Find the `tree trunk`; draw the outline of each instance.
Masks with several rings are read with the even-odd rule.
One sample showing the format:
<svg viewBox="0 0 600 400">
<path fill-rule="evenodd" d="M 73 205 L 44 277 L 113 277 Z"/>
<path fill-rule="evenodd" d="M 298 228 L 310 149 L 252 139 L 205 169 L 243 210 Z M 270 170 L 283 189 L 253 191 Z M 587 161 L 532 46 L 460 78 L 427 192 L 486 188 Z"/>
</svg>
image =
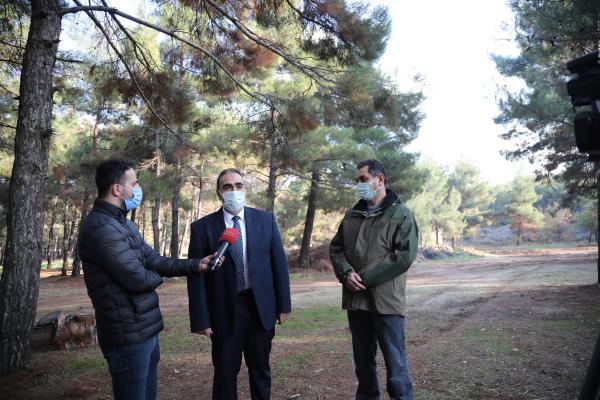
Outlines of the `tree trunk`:
<svg viewBox="0 0 600 400">
<path fill-rule="evenodd" d="M 142 236 L 142 239 L 146 240 L 146 207 L 143 206 L 145 205 L 141 205 L 140 208 L 141 213 L 140 217 L 140 221 L 138 222 Z"/>
<path fill-rule="evenodd" d="M 81 261 L 79 253 L 77 239 L 74 244 L 72 241 L 74 237 L 74 223 L 76 219 L 73 219 L 73 223 L 70 232 L 69 244 L 67 253 L 72 252 L 73 254 L 73 261 L 71 277 L 78 277 L 81 273 Z M 82 223 L 88 212 L 90 199 L 90 189 L 93 185 L 91 177 L 91 173 L 84 178 L 84 191 L 80 213 L 79 223 L 77 231 L 79 231 Z M 101 115 L 102 105 L 100 105 L 96 111 L 96 117 L 94 127 L 92 131 L 91 156 L 95 156 L 97 152 L 97 143 L 99 128 L 101 121 Z"/>
<path fill-rule="evenodd" d="M 62 256 L 59 252 L 59 243 L 61 240 L 61 238 L 57 235 L 55 235 L 54 243 L 52 245 L 52 249 L 53 259 L 60 258 L 58 257 L 62 258 Z"/>
<path fill-rule="evenodd" d="M 184 223 L 179 246 L 179 254 L 183 253 L 182 252 L 182 248 L 186 237 L 188 225 L 190 224 L 190 213 L 188 212 L 184 212 L 185 217 L 184 218 Z"/>
<path fill-rule="evenodd" d="M 69 207 L 67 202 L 64 207 L 63 216 L 63 235 L 62 252 L 63 264 L 61 272 L 61 276 L 67 276 L 68 255 L 69 253 L 68 249 L 69 239 L 68 211 Z"/>
<path fill-rule="evenodd" d="M 436 245 L 440 246 L 439 245 L 439 225 L 437 221 L 436 220 L 434 224 L 435 228 L 436 241 Z"/>
<path fill-rule="evenodd" d="M 76 223 L 79 219 L 77 215 L 70 219 L 70 224 L 68 240 L 68 244 L 66 249 L 67 255 L 67 257 L 72 257 L 75 249 L 76 239 Z"/>
<path fill-rule="evenodd" d="M 161 250 L 159 254 L 164 255 L 162 256 L 167 256 L 167 235 L 168 217 L 168 213 L 164 212 L 164 219 L 162 225 L 162 236 Z"/>
<path fill-rule="evenodd" d="M 270 144 L 269 174 L 267 193 L 267 199 L 268 201 L 266 207 L 266 211 L 273 211 L 275 202 L 276 194 L 277 165 L 276 156 L 277 151 L 276 148 L 277 145 L 276 140 L 276 133 L 274 129 L 271 133 Z"/>
<path fill-rule="evenodd" d="M 160 215 L 160 211 L 161 203 L 159 198 L 154 198 L 154 204 L 152 210 L 152 220 L 153 242 L 154 250 L 160 255 L 160 220 L 159 222 Z"/>
<path fill-rule="evenodd" d="M 90 152 L 92 156 L 95 156 L 97 152 L 97 143 L 99 135 L 99 129 L 102 115 L 101 113 L 104 107 L 104 99 L 102 99 L 101 102 L 96 110 L 96 117 L 94 126 L 92 131 L 92 135 L 91 150 Z"/>
<path fill-rule="evenodd" d="M 199 167 L 200 175 L 199 180 L 198 193 L 196 199 L 196 205 L 192 212 L 191 221 L 193 222 L 197 220 L 201 217 L 202 213 L 202 199 L 204 180 L 202 176 L 204 169 L 204 160 L 202 160 L 200 164 L 200 169 Z"/>
<path fill-rule="evenodd" d="M 47 263 L 47 269 L 51 269 L 52 260 L 54 255 L 53 251 L 54 239 L 54 227 L 56 220 L 56 212 L 52 212 L 51 219 L 49 227 L 49 231 L 48 238 L 46 253 Z M 54 198 L 51 205 L 51 209 L 54 210 L 56 207 L 56 202 L 57 204 L 56 198 Z"/>
<path fill-rule="evenodd" d="M 48 155 L 52 132 L 51 124 L 53 103 L 52 96 L 52 77 L 61 29 L 60 4 L 58 0 L 31 0 L 32 17 L 22 63 L 17 124 L 15 141 L 14 160 L 9 189 L 6 252 L 0 284 L 0 374 L 4 375 L 27 364 L 31 357 L 30 339 L 35 319 L 39 289 L 39 277 L 43 253 L 43 204 L 44 184 L 48 167 Z"/>
<path fill-rule="evenodd" d="M 517 241 L 516 245 L 519 246 L 520 244 L 521 233 L 522 223 L 520 217 L 519 219 L 517 233 Z"/>
<path fill-rule="evenodd" d="M 80 213 L 80 218 L 78 227 L 78 231 L 79 231 L 82 223 L 86 215 L 88 210 L 90 193 L 89 192 L 89 185 L 85 185 L 81 208 Z M 71 276 L 76 277 L 80 275 L 81 265 L 81 261 L 79 255 L 78 248 L 78 244 L 75 245 L 73 263 Z"/>
<path fill-rule="evenodd" d="M 197 201 L 196 208 L 194 211 L 193 221 L 195 221 L 199 219 L 202 215 L 202 194 L 203 192 L 202 183 L 201 181 L 200 187 L 198 191 Z"/>
<path fill-rule="evenodd" d="M 171 258 L 178 259 L 179 257 L 179 201 L 181 186 L 182 177 L 181 172 L 181 162 L 179 158 L 177 160 L 177 171 L 175 179 L 174 186 L 172 201 L 172 222 L 171 233 L 170 254 Z"/>
<path fill-rule="evenodd" d="M 160 227 L 159 223 L 161 202 L 157 194 L 154 200 L 154 206 L 152 212 L 153 245 L 156 252 L 160 254 Z M 156 162 L 155 175 L 158 184 L 161 173 L 161 160 L 160 139 L 160 135 L 157 129 L 155 132 L 155 156 Z"/>
<path fill-rule="evenodd" d="M 141 231 L 142 237 L 144 240 L 145 242 L 146 232 L 146 206 L 142 205 L 141 218 Z"/>
<path fill-rule="evenodd" d="M 311 185 L 309 195 L 303 235 L 300 253 L 299 263 L 300 269 L 308 269 L 310 265 L 310 246 L 312 233 L 314 225 L 315 214 L 316 212 L 320 178 L 320 171 L 319 167 L 315 166 L 312 172 L 311 181 Z"/>
</svg>

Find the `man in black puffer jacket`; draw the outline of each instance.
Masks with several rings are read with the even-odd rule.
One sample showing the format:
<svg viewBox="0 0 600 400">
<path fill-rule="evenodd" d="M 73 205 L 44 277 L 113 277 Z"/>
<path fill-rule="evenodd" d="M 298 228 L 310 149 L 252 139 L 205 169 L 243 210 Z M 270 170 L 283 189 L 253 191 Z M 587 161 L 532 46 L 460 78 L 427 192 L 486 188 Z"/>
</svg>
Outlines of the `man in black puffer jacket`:
<svg viewBox="0 0 600 400">
<path fill-rule="evenodd" d="M 82 223 L 79 238 L 79 251 L 83 266 L 85 282 L 95 310 L 98 340 L 111 372 L 114 399 L 155 399 L 157 391 L 157 370 L 160 357 L 158 333 L 164 328 L 157 294 L 155 290 L 163 281 L 161 276 L 178 276 L 203 273 L 213 255 L 202 259 L 177 260 L 160 256 L 144 241 L 136 227 L 127 217 L 127 212 L 140 205 L 142 198 L 142 191 L 137 181 L 134 162 L 126 159 L 113 159 L 102 162 L 97 168 L 95 177 L 98 193 L 92 210 Z"/>
</svg>

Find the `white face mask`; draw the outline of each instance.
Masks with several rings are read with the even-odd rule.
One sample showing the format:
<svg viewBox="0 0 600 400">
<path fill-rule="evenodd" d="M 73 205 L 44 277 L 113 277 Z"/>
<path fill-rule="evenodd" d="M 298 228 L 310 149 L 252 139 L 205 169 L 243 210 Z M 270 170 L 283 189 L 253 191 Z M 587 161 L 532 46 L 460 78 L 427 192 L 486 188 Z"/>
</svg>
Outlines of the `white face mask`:
<svg viewBox="0 0 600 400">
<path fill-rule="evenodd" d="M 245 191 L 241 191 L 235 190 L 237 191 L 222 192 L 221 195 L 223 198 L 223 208 L 228 212 L 235 215 L 241 211 L 245 205 Z"/>
<path fill-rule="evenodd" d="M 375 195 L 379 190 L 382 186 L 378 187 L 375 191 L 372 190 L 371 185 L 377 178 L 378 177 L 374 177 L 370 182 L 362 182 L 357 184 L 356 187 L 356 192 L 360 199 L 367 201 L 371 201 Z"/>
</svg>

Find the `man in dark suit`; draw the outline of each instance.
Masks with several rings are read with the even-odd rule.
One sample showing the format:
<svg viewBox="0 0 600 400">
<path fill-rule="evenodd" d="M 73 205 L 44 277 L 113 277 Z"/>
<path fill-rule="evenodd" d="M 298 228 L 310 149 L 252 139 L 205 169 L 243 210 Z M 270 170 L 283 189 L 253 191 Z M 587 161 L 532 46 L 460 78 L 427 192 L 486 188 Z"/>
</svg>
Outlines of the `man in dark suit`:
<svg viewBox="0 0 600 400">
<path fill-rule="evenodd" d="M 226 169 L 220 173 L 217 179 L 217 195 L 223 204 L 221 209 L 192 223 L 188 258 L 200 258 L 214 253 L 219 244 L 219 238 L 226 227 L 237 229 L 240 233 L 236 242 L 229 246 L 223 265 L 208 277 L 204 274 L 188 277 L 188 289 L 191 332 L 210 336 L 212 343 L 212 358 L 214 371 L 212 400 L 237 399 L 237 376 L 240 371 L 242 352 L 248 369 L 252 400 L 270 399 L 271 377 L 269 359 L 276 321 L 283 324 L 291 310 L 291 304 L 287 261 L 280 235 L 273 214 L 245 206 L 245 188 L 241 171 L 234 169 Z"/>
</svg>

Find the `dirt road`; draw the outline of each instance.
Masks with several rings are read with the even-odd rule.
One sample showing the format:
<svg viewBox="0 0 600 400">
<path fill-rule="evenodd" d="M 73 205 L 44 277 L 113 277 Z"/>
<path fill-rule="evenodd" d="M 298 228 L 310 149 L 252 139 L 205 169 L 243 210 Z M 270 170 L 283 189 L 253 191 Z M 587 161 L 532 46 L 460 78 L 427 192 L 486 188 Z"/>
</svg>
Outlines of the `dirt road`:
<svg viewBox="0 0 600 400">
<path fill-rule="evenodd" d="M 426 261 L 415 264 L 409 272 L 407 306 L 407 350 L 417 400 L 450 399 L 512 399 L 563 400 L 576 398 L 600 327 L 600 290 L 596 285 L 596 251 L 593 247 L 528 251 L 460 261 Z M 351 399 L 355 388 L 350 340 L 343 314 L 338 311 L 341 301 L 341 288 L 332 275 L 327 274 L 295 277 L 292 281 L 292 299 L 297 316 L 318 312 L 304 333 L 277 334 L 272 357 L 275 371 L 274 399 L 321 399 Z M 208 353 L 185 361 L 190 372 L 188 377 L 167 372 L 180 368 L 181 360 L 163 349 L 161 398 L 175 399 L 192 392 L 199 398 L 209 395 L 210 382 L 204 378 L 200 388 L 193 371 L 210 369 Z M 82 279 L 51 277 L 42 278 L 38 315 L 54 310 L 92 310 Z M 160 290 L 161 307 L 165 315 L 180 318 L 182 335 L 186 334 L 187 298 L 184 279 L 170 279 Z M 337 322 L 319 328 L 322 321 L 337 312 Z M 379 358 L 381 384 L 385 387 L 384 362 Z M 246 385 L 241 377 L 240 388 L 243 394 Z M 168 322 L 172 327 L 177 319 Z"/>
<path fill-rule="evenodd" d="M 427 261 L 414 265 L 409 272 L 407 286 L 407 348 L 417 399 L 576 399 L 600 326 L 600 290 L 593 284 L 597 279 L 595 247 L 525 251 L 457 262 L 449 261 Z M 313 307 L 319 304 L 340 303 L 340 287 L 335 281 L 320 281 L 313 284 L 297 285 L 293 296 L 296 307 Z M 329 398 L 350 398 L 352 392 L 347 390 L 344 394 L 338 391 Z M 381 375 L 380 381 L 385 383 L 385 376 Z"/>
<path fill-rule="evenodd" d="M 597 253 L 595 249 L 583 247 L 571 249 L 549 249 L 528 254 L 522 253 L 507 255 L 501 255 L 458 261 L 424 261 L 416 264 L 409 270 L 407 286 L 408 290 L 408 315 L 434 310 L 444 312 L 455 309 L 460 303 L 467 306 L 473 302 L 480 303 L 485 299 L 494 298 L 498 293 L 514 290 L 538 289 L 545 287 L 561 287 L 590 284 L 596 280 L 595 262 Z M 83 278 L 59 277 L 56 271 L 42 271 L 42 281 L 38 303 L 38 316 L 57 309 L 65 311 L 82 310 L 91 311 L 92 307 L 84 287 Z M 292 281 L 292 298 L 294 308 L 304 308 L 325 304 L 341 304 L 341 288 L 333 274 L 324 273 L 316 281 L 313 274 L 309 280 L 297 279 Z M 185 286 L 185 278 L 174 278 L 159 288 L 161 307 L 164 311 L 177 310 L 187 307 L 187 296 L 181 292 L 181 286 Z"/>
</svg>

